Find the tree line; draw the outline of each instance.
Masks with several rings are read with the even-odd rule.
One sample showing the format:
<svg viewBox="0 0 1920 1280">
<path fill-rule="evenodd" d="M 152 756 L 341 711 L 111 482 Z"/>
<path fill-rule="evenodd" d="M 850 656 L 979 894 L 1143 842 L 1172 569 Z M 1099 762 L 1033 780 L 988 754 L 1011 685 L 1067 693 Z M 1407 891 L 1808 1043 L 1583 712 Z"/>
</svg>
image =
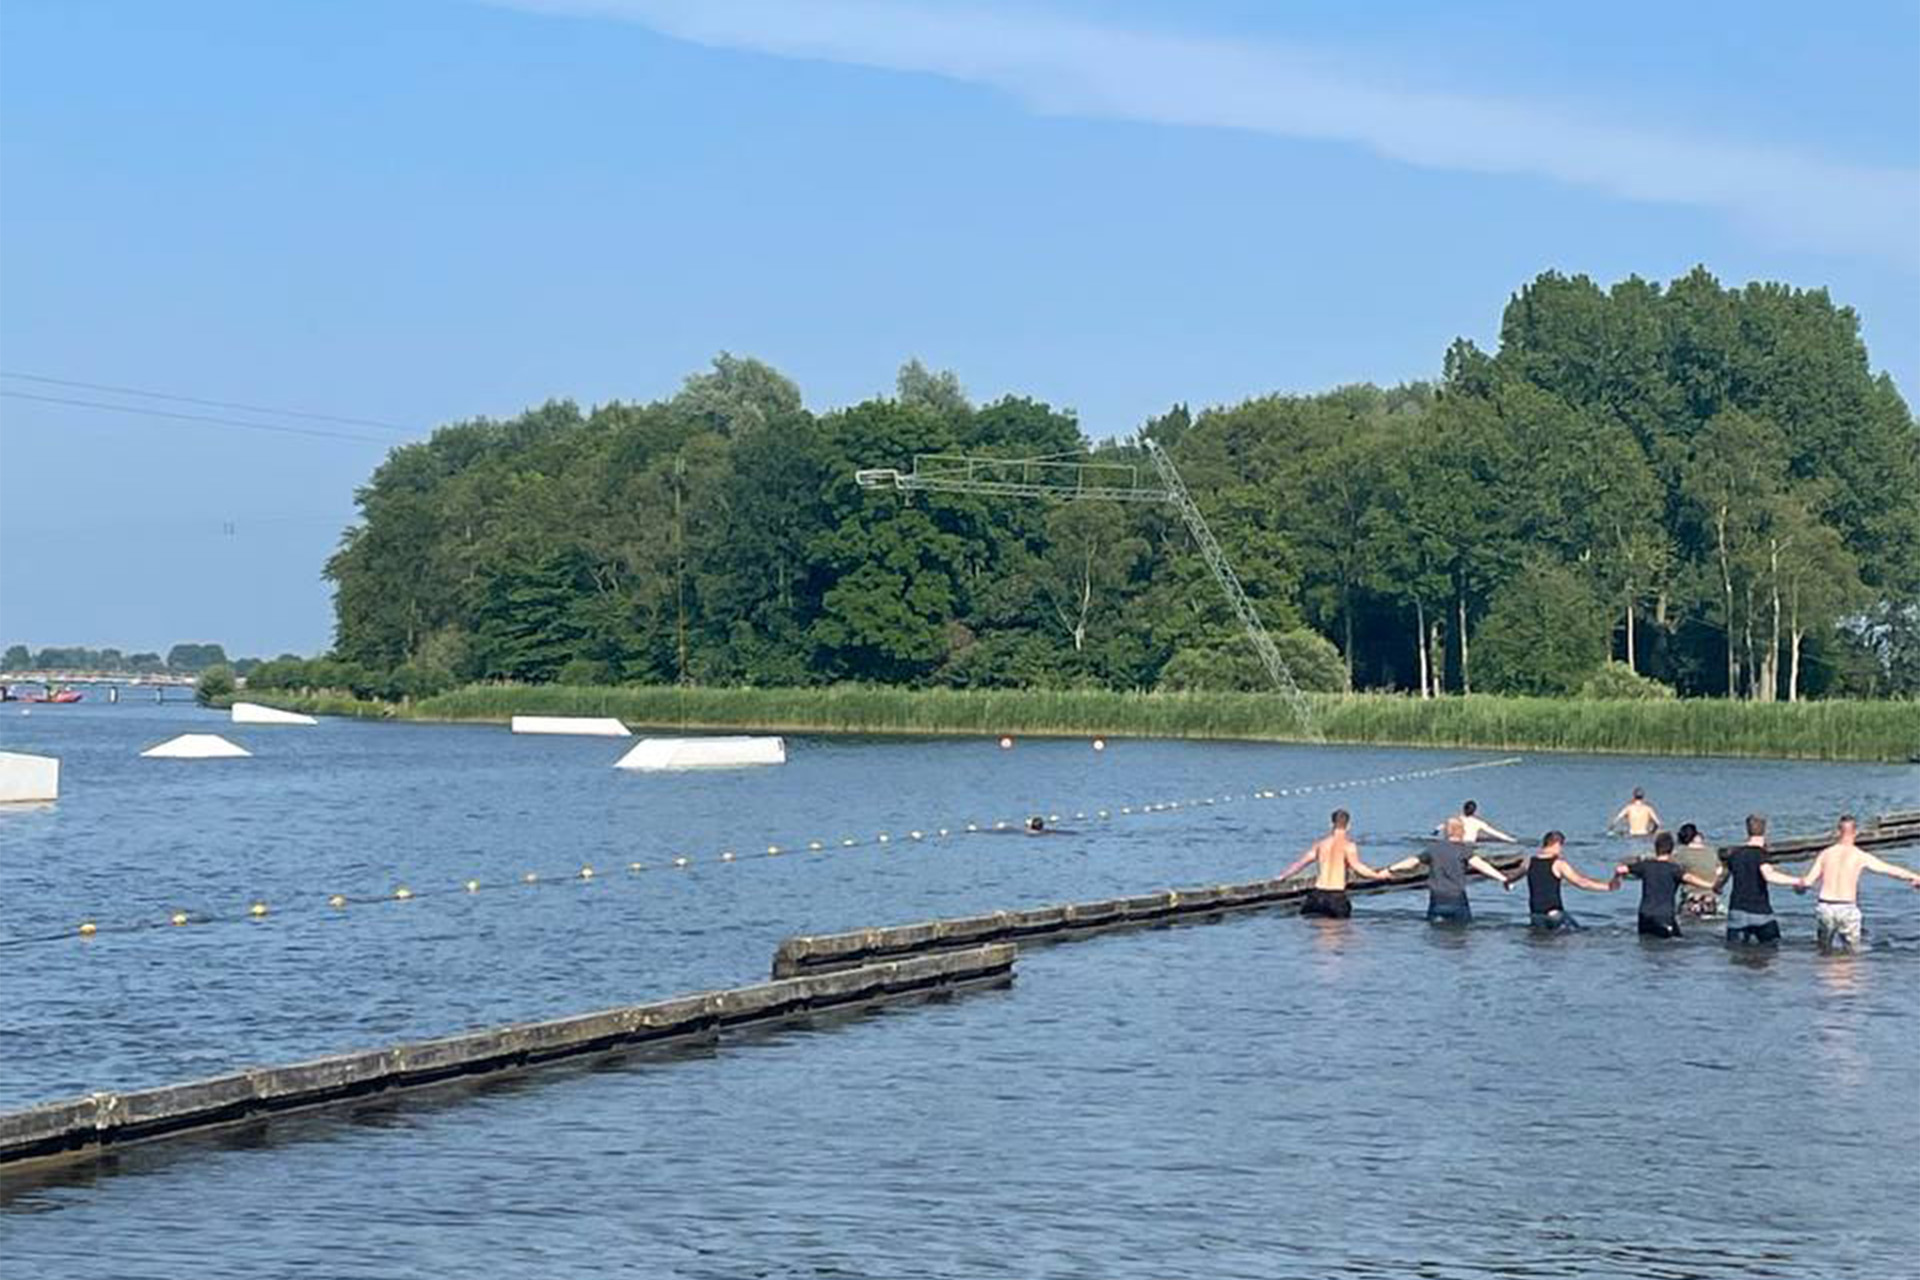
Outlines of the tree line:
<svg viewBox="0 0 1920 1280">
<path fill-rule="evenodd" d="M 360 517 L 324 570 L 336 589 L 337 644 L 321 663 L 266 662 L 253 681 L 424 693 L 461 680 L 802 685 L 849 680 L 961 687 L 1261 688 L 1264 676 L 1177 514 L 1165 506 L 877 492 L 854 484 L 858 467 L 911 467 L 916 455 L 1083 458 L 1153 476 L 1141 440 L 1167 448 L 1304 686 L 1450 692 L 1686 694 L 1765 700 L 1920 693 L 1920 427 L 1889 378 L 1872 372 L 1854 313 L 1818 291 L 1762 282 L 1727 288 L 1699 268 L 1670 284 L 1541 274 L 1508 301 L 1495 351 L 1456 340 L 1436 382 L 1261 397 L 1196 413 L 1178 405 L 1123 439 L 1090 441 L 1071 413 L 1019 395 L 974 405 L 954 375 L 907 363 L 891 396 L 815 414 L 790 380 L 760 362 L 724 354 L 665 401 L 581 408 L 558 400 L 509 419 L 460 422 L 392 452 L 357 494 Z"/>
<path fill-rule="evenodd" d="M 180 643 L 172 646 L 164 657 L 156 652 L 126 653 L 115 647 L 94 648 L 85 646 L 47 646 L 34 651 L 22 644 L 9 645 L 0 656 L 0 671 L 11 672 L 36 671 L 79 671 L 134 674 L 196 674 L 216 665 L 229 665 L 229 660 L 222 645 L 211 643 Z M 242 659 L 238 665 L 250 667 L 258 664 L 258 659 Z"/>
</svg>

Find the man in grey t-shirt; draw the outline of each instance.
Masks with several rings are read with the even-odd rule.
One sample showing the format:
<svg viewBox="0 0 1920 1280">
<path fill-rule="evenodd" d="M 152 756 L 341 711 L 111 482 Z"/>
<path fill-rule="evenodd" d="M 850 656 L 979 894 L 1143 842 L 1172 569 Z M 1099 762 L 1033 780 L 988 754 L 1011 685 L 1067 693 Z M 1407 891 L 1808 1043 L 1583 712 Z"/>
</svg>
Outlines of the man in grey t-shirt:
<svg viewBox="0 0 1920 1280">
<path fill-rule="evenodd" d="M 1395 874 L 1409 872 L 1424 866 L 1428 872 L 1429 901 L 1427 911 L 1428 922 L 1468 924 L 1472 917 L 1467 891 L 1467 878 L 1470 871 L 1500 882 L 1505 890 L 1511 887 L 1505 876 L 1466 842 L 1463 820 L 1457 816 L 1448 819 L 1443 828 L 1445 839 L 1428 844 L 1421 852 L 1392 864 L 1386 870 Z"/>
</svg>

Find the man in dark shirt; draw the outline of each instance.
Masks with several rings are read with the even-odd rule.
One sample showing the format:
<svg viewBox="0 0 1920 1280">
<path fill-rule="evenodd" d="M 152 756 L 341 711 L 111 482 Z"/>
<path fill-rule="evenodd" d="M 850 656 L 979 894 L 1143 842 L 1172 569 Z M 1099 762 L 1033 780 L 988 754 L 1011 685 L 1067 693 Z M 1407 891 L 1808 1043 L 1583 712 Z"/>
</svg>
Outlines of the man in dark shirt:
<svg viewBox="0 0 1920 1280">
<path fill-rule="evenodd" d="M 1732 882 L 1727 906 L 1726 939 L 1730 944 L 1772 944 L 1780 941 L 1781 931 L 1772 911 L 1768 883 L 1792 887 L 1797 885 L 1797 878 L 1775 868 L 1767 861 L 1765 835 L 1767 823 L 1763 816 L 1755 814 L 1746 818 L 1747 839 L 1744 844 L 1722 852 L 1721 859 L 1725 865 L 1720 878 Z"/>
<path fill-rule="evenodd" d="M 1551 932 L 1581 929 L 1581 925 L 1564 907 L 1561 887 L 1564 882 L 1592 892 L 1611 892 L 1619 890 L 1621 879 L 1616 875 L 1611 881 L 1599 881 L 1583 875 L 1564 856 L 1565 835 L 1557 830 L 1550 830 L 1543 836 L 1540 849 L 1529 857 L 1524 866 L 1511 877 L 1510 883 L 1524 879 L 1528 885 L 1530 929 Z"/>
<path fill-rule="evenodd" d="M 1641 935 L 1674 938 L 1681 936 L 1676 917 L 1677 896 L 1683 884 L 1711 890 L 1717 882 L 1688 871 L 1673 860 L 1674 840 L 1673 833 L 1662 831 L 1655 836 L 1653 857 L 1617 865 L 1616 875 L 1633 877 L 1642 881 L 1642 895 L 1638 912 L 1638 931 Z"/>
<path fill-rule="evenodd" d="M 1418 854 L 1399 860 L 1385 869 L 1391 874 L 1400 874 L 1425 866 L 1428 871 L 1429 898 L 1426 919 L 1434 923 L 1470 923 L 1472 916 L 1466 885 L 1468 872 L 1474 872 L 1499 882 L 1507 889 L 1511 887 L 1504 875 L 1466 842 L 1465 822 L 1461 816 L 1448 818 L 1443 827 L 1444 839 L 1430 843 Z"/>
</svg>

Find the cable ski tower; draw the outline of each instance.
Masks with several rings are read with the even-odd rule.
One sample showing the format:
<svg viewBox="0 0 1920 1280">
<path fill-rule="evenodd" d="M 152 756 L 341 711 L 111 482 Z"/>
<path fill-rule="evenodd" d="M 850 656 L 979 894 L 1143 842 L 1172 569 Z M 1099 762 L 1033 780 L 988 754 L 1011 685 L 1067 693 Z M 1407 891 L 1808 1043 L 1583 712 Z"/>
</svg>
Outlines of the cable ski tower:
<svg viewBox="0 0 1920 1280">
<path fill-rule="evenodd" d="M 1064 461 L 1053 458 L 1014 459 L 944 455 L 916 455 L 912 472 L 885 468 L 857 469 L 855 479 L 862 488 L 890 488 L 903 492 L 956 493 L 1066 501 L 1097 500 L 1171 505 L 1177 509 L 1274 685 L 1310 741 L 1320 741 L 1311 710 L 1212 531 L 1165 450 L 1151 439 L 1143 441 L 1158 483 L 1143 483 L 1138 468 L 1124 464 Z"/>
</svg>

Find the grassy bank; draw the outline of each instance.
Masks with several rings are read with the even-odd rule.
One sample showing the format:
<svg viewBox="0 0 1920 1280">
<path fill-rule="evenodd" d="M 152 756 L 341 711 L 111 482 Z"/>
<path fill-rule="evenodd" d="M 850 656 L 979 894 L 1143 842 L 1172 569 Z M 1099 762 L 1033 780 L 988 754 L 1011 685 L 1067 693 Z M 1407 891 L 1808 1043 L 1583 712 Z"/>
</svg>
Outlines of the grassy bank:
<svg viewBox="0 0 1920 1280">
<path fill-rule="evenodd" d="M 636 727 L 936 735 L 1084 735 L 1288 741 L 1301 740 L 1278 698 L 1258 694 L 912 690 L 858 685 L 787 689 L 474 685 L 410 704 L 371 703 L 329 694 L 250 693 L 257 700 L 320 714 L 386 716 L 426 720 L 503 722 L 514 714 L 616 716 Z M 1763 705 L 1712 700 L 1614 701 L 1477 696 L 1426 701 L 1386 694 L 1314 695 L 1315 719 L 1326 740 L 1344 743 L 1502 749 L 1904 762 L 1920 752 L 1920 703 L 1840 701 Z"/>
</svg>

